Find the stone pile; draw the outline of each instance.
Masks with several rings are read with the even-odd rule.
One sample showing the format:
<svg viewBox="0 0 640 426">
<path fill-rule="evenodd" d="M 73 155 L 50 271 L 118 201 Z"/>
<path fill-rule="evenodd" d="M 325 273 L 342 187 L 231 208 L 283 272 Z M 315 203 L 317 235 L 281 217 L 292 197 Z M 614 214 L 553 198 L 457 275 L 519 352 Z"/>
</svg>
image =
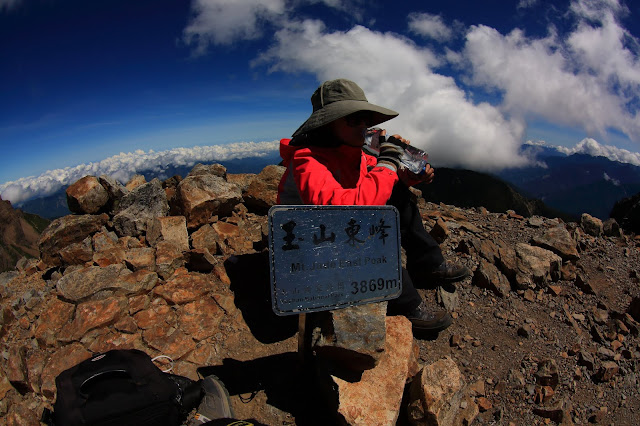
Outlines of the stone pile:
<svg viewBox="0 0 640 426">
<path fill-rule="evenodd" d="M 269 388 L 269 372 L 295 381 L 300 378 L 292 364 L 277 369 L 270 363 L 297 350 L 297 338 L 289 320 L 270 313 L 267 249 L 267 209 L 275 203 L 277 185 L 285 168 L 269 165 L 259 174 L 229 175 L 221 165 L 196 165 L 188 176 L 148 182 L 140 175 L 123 185 L 105 176 L 86 176 L 67 189 L 68 205 L 73 214 L 54 220 L 39 238 L 40 259 L 21 262 L 17 271 L 0 274 L 0 336 L 3 353 L 0 381 L 0 413 L 7 424 L 36 425 L 44 407 L 50 407 L 56 397 L 55 376 L 91 355 L 113 349 L 139 348 L 152 356 L 167 355 L 173 372 L 197 380 L 199 367 L 242 364 L 228 382 L 237 416 L 269 424 L 304 423 L 330 407 L 332 420 L 354 425 L 388 425 L 406 421 L 418 425 L 468 424 L 492 407 L 481 382 L 467 380 L 458 364 L 448 356 L 424 364 L 409 322 L 405 317 L 386 317 L 385 302 L 313 315 L 310 340 L 317 373 L 309 386 L 325 389 L 321 403 L 293 389 L 291 407 L 272 395 L 247 399 L 238 395 L 259 391 L 261 385 L 276 394 L 281 387 Z M 424 217 L 433 227 L 433 237 L 446 245 L 454 227 L 465 230 L 455 250 L 475 263 L 472 285 L 503 299 L 515 294 L 526 300 L 536 300 L 543 291 L 558 291 L 558 281 L 571 281 L 586 293 L 598 293 L 602 289 L 578 268 L 582 237 L 616 233 L 616 227 L 583 215 L 581 226 L 537 218 L 524 219 L 511 212 L 504 217 L 525 222 L 541 231 L 516 244 L 498 237 L 489 239 L 463 215 L 449 211 L 447 217 L 427 211 L 427 205 L 421 200 Z M 573 354 L 597 381 L 608 382 L 619 373 L 621 359 L 635 357 L 633 349 L 620 349 L 625 335 L 637 333 L 640 300 L 634 300 L 628 314 L 599 309 L 589 332 L 600 344 L 596 352 L 577 346 Z M 546 418 L 562 418 L 566 411 L 545 410 L 544 402 L 552 399 L 558 384 L 558 370 L 552 361 L 537 360 L 532 394 Z M 458 299 L 440 291 L 441 302 L 455 312 Z M 454 334 L 450 346 L 462 347 L 475 341 Z M 235 385 L 233 380 L 245 370 L 260 376 Z M 569 320 L 578 331 L 585 319 L 565 311 Z M 536 324 L 526 324 L 518 335 L 537 334 Z"/>
</svg>

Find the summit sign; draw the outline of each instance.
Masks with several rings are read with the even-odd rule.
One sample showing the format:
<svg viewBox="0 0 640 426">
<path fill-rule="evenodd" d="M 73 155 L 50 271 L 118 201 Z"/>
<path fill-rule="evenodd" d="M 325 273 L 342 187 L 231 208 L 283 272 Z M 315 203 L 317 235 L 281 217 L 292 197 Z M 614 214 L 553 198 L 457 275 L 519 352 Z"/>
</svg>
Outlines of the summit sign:
<svg viewBox="0 0 640 426">
<path fill-rule="evenodd" d="M 278 316 L 334 309 L 393 299 L 399 296 L 402 290 L 399 223 L 398 211 L 393 206 L 273 206 L 268 214 L 272 305 L 274 311 Z"/>
</svg>

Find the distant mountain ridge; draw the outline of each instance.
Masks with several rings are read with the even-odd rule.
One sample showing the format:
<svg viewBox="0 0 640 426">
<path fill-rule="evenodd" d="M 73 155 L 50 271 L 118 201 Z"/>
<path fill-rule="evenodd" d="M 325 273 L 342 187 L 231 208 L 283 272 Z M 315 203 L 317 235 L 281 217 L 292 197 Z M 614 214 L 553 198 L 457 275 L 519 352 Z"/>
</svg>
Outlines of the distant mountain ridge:
<svg viewBox="0 0 640 426">
<path fill-rule="evenodd" d="M 521 193 L 528 197 L 542 200 L 546 205 L 574 216 L 583 213 L 588 213 L 603 220 L 608 218 L 615 203 L 621 199 L 630 197 L 640 192 L 640 167 L 631 164 L 614 161 L 604 157 L 579 154 L 565 155 L 552 148 L 539 146 L 524 145 L 524 149 L 537 150 L 536 159 L 547 167 L 536 166 L 514 169 L 506 169 L 496 174 L 496 176 L 510 183 Z"/>
<path fill-rule="evenodd" d="M 53 219 L 67 215 L 71 213 L 67 207 L 66 192 L 66 186 L 48 196 L 40 197 L 17 204 L 17 206 L 24 211 L 32 213 L 48 219 Z M 272 164 L 277 164 L 280 160 L 279 154 L 261 157 L 254 157 L 221 161 L 203 162 L 203 164 L 209 164 L 218 163 L 224 165 L 229 173 L 258 173 L 266 166 Z M 138 173 L 144 176 L 147 181 L 157 178 L 163 180 L 176 175 L 184 177 L 191 171 L 194 165 L 177 166 L 169 165 L 161 171 L 153 170 L 143 170 Z"/>
<path fill-rule="evenodd" d="M 482 173 L 465 170 L 437 168 L 435 183 L 420 187 L 428 201 L 446 203 L 462 207 L 485 206 L 489 211 L 502 212 L 511 209 L 524 216 L 537 215 L 575 221 L 584 212 L 604 220 L 608 218 L 615 203 L 640 192 L 640 167 L 607 159 L 583 154 L 566 155 L 553 148 L 527 145 L 523 148 L 538 150 L 537 159 L 547 167 L 535 166 L 505 170 L 492 176 Z M 28 201 L 18 205 L 22 210 L 50 219 L 70 214 L 66 202 L 65 187 L 52 195 Z M 237 159 L 221 162 L 230 173 L 258 173 L 267 165 L 280 163 L 280 157 L 275 153 L 271 156 Z M 156 177 L 162 180 L 175 175 L 186 177 L 192 166 L 167 166 L 162 171 L 148 170 L 140 172 L 148 181 Z"/>
<path fill-rule="evenodd" d="M 553 218 L 558 217 L 568 221 L 575 221 L 579 218 L 549 207 L 539 200 L 527 198 L 502 179 L 486 174 L 469 170 L 445 168 L 437 168 L 434 180 L 431 184 L 420 184 L 416 187 L 421 190 L 426 201 L 454 205 L 461 208 L 484 207 L 492 212 L 505 212 L 512 209 L 518 214 L 527 217 L 535 215 Z"/>
</svg>

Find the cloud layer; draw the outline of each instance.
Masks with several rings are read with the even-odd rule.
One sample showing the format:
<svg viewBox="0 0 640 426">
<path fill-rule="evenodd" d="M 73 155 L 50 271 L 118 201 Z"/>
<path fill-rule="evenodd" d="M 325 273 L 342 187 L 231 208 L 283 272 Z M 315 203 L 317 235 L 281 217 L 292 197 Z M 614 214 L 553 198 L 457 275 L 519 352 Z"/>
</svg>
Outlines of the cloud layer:
<svg viewBox="0 0 640 426">
<path fill-rule="evenodd" d="M 562 33 L 550 23 L 546 36 L 534 38 L 516 27 L 506 35 L 489 26 L 477 25 L 465 28 L 458 22 L 448 22 L 440 16 L 423 13 L 411 13 L 407 18 L 407 33 L 415 35 L 416 41 L 396 33 L 381 32 L 358 24 L 347 31 L 336 31 L 325 22 L 297 17 L 296 12 L 300 5 L 320 2 L 308 0 L 273 0 L 266 2 L 247 2 L 243 8 L 225 0 L 198 0 L 194 8 L 195 18 L 185 30 L 185 39 L 201 54 L 212 44 L 254 39 L 267 33 L 264 28 L 278 29 L 269 40 L 270 47 L 253 62 L 254 66 L 267 65 L 272 72 L 306 72 L 314 74 L 319 81 L 341 77 L 350 78 L 362 86 L 370 100 L 399 111 L 401 115 L 389 123 L 389 130 L 398 132 L 429 152 L 435 165 L 461 166 L 479 170 L 493 170 L 527 164 L 519 152 L 528 119 L 540 119 L 556 124 L 582 127 L 589 135 L 605 135 L 609 129 L 616 129 L 634 140 L 640 140 L 640 61 L 638 57 L 640 43 L 619 22 L 627 12 L 619 0 L 573 0 L 565 14 L 572 22 L 569 32 Z M 493 103 L 472 101 L 475 90 L 489 93 Z M 351 1 L 325 0 L 324 5 L 344 10 Z M 522 0 L 517 8 L 538 8 L 538 2 Z M 216 26 L 214 15 L 228 17 L 225 25 Z M 461 72 L 449 75 L 442 71 L 452 66 Z M 465 40 L 456 51 L 452 40 Z M 429 46 L 419 45 L 426 40 Z"/>
<path fill-rule="evenodd" d="M 557 150 L 568 155 L 575 154 L 574 153 L 605 157 L 613 161 L 632 164 L 636 166 L 640 166 L 640 153 L 634 152 L 608 145 L 602 145 L 592 138 L 585 138 L 573 148 L 560 147 L 556 147 Z"/>
<path fill-rule="evenodd" d="M 198 146 L 190 148 L 177 148 L 159 152 L 139 150 L 131 153 L 121 153 L 98 162 L 48 171 L 39 176 L 23 178 L 5 183 L 0 185 L 0 194 L 3 200 L 8 200 L 15 204 L 34 198 L 47 196 L 87 175 L 97 176 L 105 174 L 125 184 L 134 175 L 145 170 L 152 170 L 159 173 L 169 166 L 191 166 L 197 163 L 202 163 L 263 156 L 276 153 L 279 145 L 277 141 L 270 142 L 244 142 L 225 145 L 203 146 Z"/>
</svg>

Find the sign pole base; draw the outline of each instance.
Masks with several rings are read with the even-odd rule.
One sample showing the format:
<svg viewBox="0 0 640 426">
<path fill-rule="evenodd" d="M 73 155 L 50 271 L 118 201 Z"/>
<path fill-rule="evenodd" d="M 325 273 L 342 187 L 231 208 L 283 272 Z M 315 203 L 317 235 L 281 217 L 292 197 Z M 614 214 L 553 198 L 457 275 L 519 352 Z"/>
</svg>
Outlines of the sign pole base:
<svg viewBox="0 0 640 426">
<path fill-rule="evenodd" d="M 312 331 L 311 328 L 310 319 L 306 313 L 299 314 L 298 329 L 298 356 L 300 363 L 301 367 L 306 367 L 309 363 L 311 359 L 311 335 Z"/>
</svg>

